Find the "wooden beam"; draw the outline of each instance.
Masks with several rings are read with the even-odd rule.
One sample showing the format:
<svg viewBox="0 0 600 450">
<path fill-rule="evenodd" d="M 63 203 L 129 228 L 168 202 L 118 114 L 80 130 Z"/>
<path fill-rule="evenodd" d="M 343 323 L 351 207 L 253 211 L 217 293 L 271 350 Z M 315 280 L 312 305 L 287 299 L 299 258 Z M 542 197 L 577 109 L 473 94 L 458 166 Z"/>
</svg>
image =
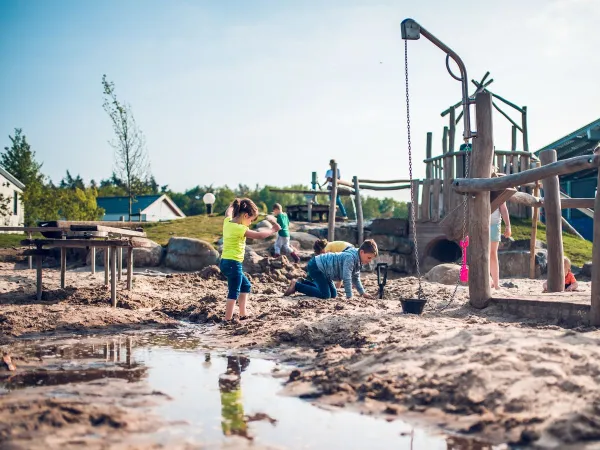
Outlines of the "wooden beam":
<svg viewBox="0 0 600 450">
<path fill-rule="evenodd" d="M 117 305 L 116 291 L 117 281 L 117 276 L 116 272 L 117 264 L 117 247 L 110 247 L 110 256 L 111 260 L 110 264 L 111 282 L 111 301 L 112 307 L 116 307 Z"/>
<path fill-rule="evenodd" d="M 66 268 L 66 254 L 67 248 L 65 247 L 61 247 L 60 250 L 61 258 L 60 263 L 60 267 L 61 289 L 65 289 Z"/>
<path fill-rule="evenodd" d="M 560 292 L 564 291 L 564 282 L 565 278 L 563 261 L 564 257 L 562 235 L 560 199 L 560 191 L 558 175 L 557 174 L 544 178 L 542 181 L 544 193 L 544 206 L 546 221 L 547 248 L 548 252 L 547 261 L 547 270 L 548 274 L 547 287 L 548 292 Z M 547 166 L 552 164 L 556 164 L 557 155 L 555 150 L 545 150 L 540 153 L 540 159 L 543 165 Z"/>
<path fill-rule="evenodd" d="M 409 183 L 412 181 L 409 179 L 405 179 L 389 180 L 381 181 L 383 180 L 378 180 L 358 179 L 359 183 L 378 184 L 390 184 L 405 183 Z"/>
<path fill-rule="evenodd" d="M 138 222 L 112 221 L 64 221 L 60 220 L 56 222 L 59 228 L 63 228 L 70 229 L 71 226 L 76 225 L 95 225 L 111 227 L 118 228 L 122 228 L 138 230 L 144 230 L 139 221 Z"/>
<path fill-rule="evenodd" d="M 53 232 L 66 232 L 68 229 L 57 227 L 29 227 L 7 226 L 0 226 L 0 231 L 5 232 L 14 231 L 27 233 L 32 234 L 30 233 Z"/>
<path fill-rule="evenodd" d="M 28 268 L 31 270 L 33 267 L 33 258 L 34 257 L 30 256 L 28 258 Z M 30 231 L 28 234 L 28 239 L 31 240 L 32 238 L 32 234 Z"/>
<path fill-rule="evenodd" d="M 410 188 L 410 184 L 399 185 L 393 186 L 376 186 L 364 184 L 359 184 L 359 188 L 364 190 L 385 191 L 401 190 Z M 418 180 L 416 180 L 417 183 L 422 184 L 422 181 Z"/>
<path fill-rule="evenodd" d="M 142 231 L 138 231 L 127 229 L 111 227 L 99 225 L 73 225 L 70 227 L 70 231 L 75 231 L 106 232 L 112 234 L 117 234 L 121 236 L 134 237 L 146 237 L 146 233 Z"/>
<path fill-rule="evenodd" d="M 519 204 L 524 205 L 528 207 L 538 208 L 543 206 L 543 199 L 537 197 L 533 195 L 523 192 L 516 192 L 507 200 L 510 202 Z"/>
<path fill-rule="evenodd" d="M 517 147 L 517 129 L 520 128 L 515 125 L 514 124 L 512 128 L 511 143 L 511 151 L 516 151 Z"/>
<path fill-rule="evenodd" d="M 335 232 L 336 210 L 336 204 L 338 191 L 338 187 L 337 164 L 335 160 L 331 160 L 330 164 L 330 168 L 332 172 L 332 178 L 331 193 L 329 213 L 328 234 L 328 241 L 334 241 Z"/>
<path fill-rule="evenodd" d="M 90 248 L 91 256 L 91 262 L 90 260 L 91 266 L 91 273 L 94 274 L 96 273 L 96 247 L 92 247 Z"/>
<path fill-rule="evenodd" d="M 569 233 L 574 235 L 583 240 L 585 240 L 585 238 L 568 222 L 566 218 L 561 215 L 561 220 L 563 228 L 567 230 Z"/>
<path fill-rule="evenodd" d="M 589 155 L 570 158 L 518 173 L 495 178 L 481 178 L 475 177 L 467 179 L 463 178 L 459 178 L 455 179 L 452 185 L 453 189 L 457 192 L 475 192 L 497 190 L 520 186 L 524 184 L 551 177 L 597 168 L 600 164 L 600 155 Z"/>
<path fill-rule="evenodd" d="M 110 255 L 109 248 L 111 247 L 107 247 L 103 249 L 104 253 L 104 263 L 105 281 L 105 285 L 108 286 L 109 284 L 109 273 Z"/>
<path fill-rule="evenodd" d="M 595 199 L 594 211 L 593 234 L 592 267 L 591 293 L 590 325 L 598 327 L 600 324 L 600 195 L 597 191 Z M 600 186 L 600 170 L 598 173 L 598 186 Z"/>
<path fill-rule="evenodd" d="M 278 193 L 288 193 L 308 195 L 324 195 L 329 196 L 331 192 L 327 190 L 318 191 L 314 190 L 288 189 L 273 189 L 269 188 L 269 192 Z M 341 191 L 337 194 L 342 195 L 352 195 L 355 193 L 349 191 L 343 192 L 345 191 Z"/>
<path fill-rule="evenodd" d="M 428 132 L 427 134 L 426 143 L 426 158 L 431 158 L 432 156 L 432 132 Z M 432 167 L 431 162 L 430 162 L 426 164 L 426 177 L 427 179 L 431 179 L 433 178 Z"/>
<path fill-rule="evenodd" d="M 449 126 L 449 151 L 450 153 L 454 152 L 455 148 L 455 132 L 456 128 L 455 115 L 455 108 L 450 109 Z"/>
<path fill-rule="evenodd" d="M 537 233 L 537 226 L 539 215 L 539 208 L 535 207 L 534 206 L 532 216 L 532 228 L 530 242 L 530 268 L 529 275 L 530 279 L 536 279 L 535 262 L 536 245 Z M 533 196 L 538 198 L 539 194 L 539 183 L 536 183 Z"/>
<path fill-rule="evenodd" d="M 32 245 L 39 245 L 52 248 L 54 247 L 58 248 L 62 247 L 73 248 L 102 247 L 109 247 L 113 246 L 118 247 L 144 247 L 144 243 L 145 239 L 134 240 L 124 239 L 108 239 L 106 240 L 92 239 L 34 239 L 32 240 L 22 240 L 20 244 L 25 246 Z"/>
<path fill-rule="evenodd" d="M 134 261 L 133 248 L 128 248 L 127 251 L 127 290 L 132 290 L 133 271 L 134 267 Z"/>
<path fill-rule="evenodd" d="M 527 119 L 527 107 L 523 105 L 522 110 L 522 131 L 523 147 L 523 151 L 529 152 L 528 138 Z"/>
<path fill-rule="evenodd" d="M 493 212 L 501 206 L 504 203 L 517 193 L 516 189 L 511 188 L 500 192 L 494 191 L 490 191 L 490 210 Z"/>
<path fill-rule="evenodd" d="M 42 297 L 42 258 L 44 258 L 40 255 L 38 255 L 34 258 L 36 258 L 36 295 L 37 301 L 41 301 Z"/>
<path fill-rule="evenodd" d="M 355 200 L 357 219 L 357 227 L 358 235 L 357 237 L 358 241 L 358 245 L 361 245 L 364 239 L 364 220 L 363 215 L 362 202 L 360 194 L 360 189 L 358 177 L 355 176 L 353 179 L 354 183 L 355 196 Z"/>
<path fill-rule="evenodd" d="M 117 277 L 118 281 L 121 281 L 122 277 L 123 261 L 123 247 L 118 247 L 117 252 Z"/>
<path fill-rule="evenodd" d="M 440 218 L 440 205 L 441 187 L 442 187 L 440 178 L 433 180 L 432 199 L 432 207 L 431 205 L 432 213 L 432 222 L 438 222 Z"/>
<path fill-rule="evenodd" d="M 561 198 L 560 203 L 561 201 L 561 209 L 587 209 L 594 208 L 595 198 Z M 590 212 L 589 214 L 593 217 L 593 213 Z"/>
<path fill-rule="evenodd" d="M 421 217 L 423 221 L 430 221 L 431 216 L 430 215 L 430 200 L 431 180 L 427 179 L 428 180 L 424 180 L 423 186 L 422 205 L 421 209 L 422 213 L 421 212 Z"/>
<path fill-rule="evenodd" d="M 472 306 L 479 309 L 487 307 L 491 299 L 490 276 L 490 195 L 488 191 L 480 191 L 469 199 L 470 218 L 469 223 L 469 238 L 470 242 L 469 257 L 469 301 Z M 487 92 L 482 92 L 476 95 L 476 119 L 478 136 L 474 139 L 474 147 L 471 157 L 471 173 L 473 177 L 485 179 L 490 176 L 494 154 L 492 112 L 492 96 Z"/>
</svg>

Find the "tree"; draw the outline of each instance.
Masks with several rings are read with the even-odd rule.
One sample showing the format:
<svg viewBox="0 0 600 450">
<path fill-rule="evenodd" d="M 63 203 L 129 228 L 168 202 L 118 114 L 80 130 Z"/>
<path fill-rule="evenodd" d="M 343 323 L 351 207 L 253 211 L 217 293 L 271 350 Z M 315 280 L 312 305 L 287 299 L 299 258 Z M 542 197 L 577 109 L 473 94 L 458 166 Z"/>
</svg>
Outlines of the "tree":
<svg viewBox="0 0 600 450">
<path fill-rule="evenodd" d="M 116 139 L 110 142 L 115 151 L 115 165 L 116 171 L 124 183 L 126 194 L 129 198 L 129 220 L 131 220 L 132 206 L 135 196 L 140 194 L 140 190 L 143 185 L 150 177 L 149 160 L 145 144 L 145 139 L 133 116 L 130 105 L 120 102 L 116 96 L 114 83 L 108 81 L 105 74 L 102 79 L 104 98 L 103 107 L 110 119 Z"/>
<path fill-rule="evenodd" d="M 31 150 L 30 144 L 27 141 L 26 136 L 22 134 L 22 129 L 16 127 L 14 137 L 9 135 L 12 145 L 4 148 L 4 152 L 0 157 L 0 165 L 4 167 L 8 172 L 20 181 L 26 186 L 32 183 L 39 182 L 43 182 L 43 176 L 40 172 L 42 165 L 35 160 L 35 152 Z"/>
<path fill-rule="evenodd" d="M 68 169 L 66 172 L 66 176 L 61 180 L 60 184 L 60 188 L 69 189 L 85 189 L 85 184 L 83 180 L 79 174 L 74 179 L 71 175 Z"/>
</svg>

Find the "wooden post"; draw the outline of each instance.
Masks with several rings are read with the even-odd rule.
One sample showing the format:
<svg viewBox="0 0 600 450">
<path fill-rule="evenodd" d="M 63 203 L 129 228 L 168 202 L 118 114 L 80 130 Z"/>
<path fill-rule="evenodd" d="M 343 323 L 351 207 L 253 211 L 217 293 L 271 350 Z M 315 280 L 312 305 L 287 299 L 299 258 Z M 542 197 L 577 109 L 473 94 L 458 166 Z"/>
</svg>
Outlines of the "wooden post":
<svg viewBox="0 0 600 450">
<path fill-rule="evenodd" d="M 132 286 L 133 272 L 134 265 L 133 248 L 128 246 L 127 251 L 127 290 L 132 290 Z"/>
<path fill-rule="evenodd" d="M 512 128 L 511 151 L 516 151 L 517 147 L 517 127 L 513 125 Z"/>
<path fill-rule="evenodd" d="M 537 232 L 537 226 L 539 215 L 539 208 L 535 207 L 534 206 L 532 214 L 532 227 L 530 243 L 530 271 L 529 276 L 532 280 L 536 278 L 535 267 L 535 260 Z M 539 181 L 534 189 L 534 196 L 539 198 Z"/>
<path fill-rule="evenodd" d="M 432 201 L 431 206 L 432 212 L 432 216 L 431 218 L 433 222 L 438 222 L 440 217 L 440 203 L 441 185 L 441 181 L 442 180 L 438 179 L 433 180 Z"/>
<path fill-rule="evenodd" d="M 454 152 L 455 150 L 455 129 L 456 131 L 455 122 L 455 109 L 453 106 L 450 110 L 449 119 L 449 152 Z"/>
<path fill-rule="evenodd" d="M 523 151 L 529 152 L 528 140 L 527 121 L 527 107 L 523 105 L 522 110 L 523 110 L 522 115 L 522 129 L 523 147 Z"/>
<path fill-rule="evenodd" d="M 430 196 L 431 180 L 427 179 L 423 181 L 423 183 L 422 210 L 421 216 L 423 221 L 430 221 L 431 216 L 430 213 Z"/>
<path fill-rule="evenodd" d="M 449 130 L 447 126 L 445 126 L 443 130 L 442 147 L 442 154 L 446 154 L 448 151 L 448 132 Z"/>
<path fill-rule="evenodd" d="M 90 248 L 91 254 L 91 273 L 94 274 L 96 273 L 96 248 L 97 247 L 93 246 Z"/>
<path fill-rule="evenodd" d="M 596 194 L 594 208 L 593 235 L 592 266 L 591 293 L 590 325 L 598 327 L 600 324 L 600 196 L 597 191 Z M 598 173 L 598 186 L 600 186 L 600 170 Z"/>
<path fill-rule="evenodd" d="M 419 220 L 421 216 L 420 217 L 419 197 L 420 181 L 418 180 L 413 180 L 412 183 L 412 187 L 414 194 L 414 198 L 411 199 L 411 207 L 413 208 L 414 212 L 415 221 Z"/>
<path fill-rule="evenodd" d="M 332 173 L 332 180 L 330 205 L 329 212 L 328 235 L 328 241 L 332 242 L 335 238 L 335 230 L 336 212 L 337 190 L 337 164 L 334 159 L 330 161 L 330 166 Z"/>
<path fill-rule="evenodd" d="M 428 132 L 427 134 L 426 145 L 426 158 L 429 159 L 432 157 L 432 132 Z M 426 177 L 427 179 L 431 179 L 433 178 L 432 167 L 432 162 L 427 162 L 426 165 Z"/>
<path fill-rule="evenodd" d="M 33 258 L 32 256 L 28 256 L 28 266 L 30 270 L 33 268 Z M 32 238 L 32 234 L 30 231 L 28 234 L 28 238 L 31 242 Z"/>
<path fill-rule="evenodd" d="M 361 245 L 364 239 L 364 228 L 363 213 L 361 195 L 360 197 L 359 181 L 357 176 L 354 176 L 353 179 L 355 194 L 355 199 L 357 219 L 357 229 L 358 233 L 357 240 L 358 240 L 357 244 Z"/>
<path fill-rule="evenodd" d="M 65 247 L 61 247 L 60 252 L 60 258 L 61 256 L 60 265 L 61 289 L 65 288 L 66 266 L 66 253 L 67 249 Z"/>
<path fill-rule="evenodd" d="M 116 293 L 117 279 L 116 269 L 117 269 L 117 247 L 110 247 L 110 259 L 111 285 L 111 301 L 112 307 L 116 307 L 117 305 Z M 108 252 L 109 248 L 106 248 Z"/>
<path fill-rule="evenodd" d="M 548 279 L 547 284 L 548 292 L 560 292 L 564 291 L 564 282 L 565 278 L 563 261 L 564 257 L 563 250 L 561 213 L 559 180 L 558 176 L 553 176 L 542 180 L 542 184 L 544 192 L 544 206 L 546 221 L 547 251 L 547 265 Z M 539 156 L 542 164 L 545 165 L 556 162 L 557 158 L 556 150 L 551 149 L 540 152 Z"/>
<path fill-rule="evenodd" d="M 469 253 L 469 301 L 472 306 L 480 309 L 488 306 L 491 298 L 490 277 L 490 193 L 481 191 L 474 194 L 469 200 L 469 238 L 470 242 Z M 476 95 L 476 113 L 477 135 L 473 143 L 474 147 L 471 156 L 471 177 L 478 178 L 489 178 L 491 174 L 492 161 L 494 156 L 492 110 L 492 98 L 490 93 L 482 92 Z"/>
<path fill-rule="evenodd" d="M 36 289 L 36 297 L 39 302 L 42 298 L 42 255 L 36 255 L 36 276 L 37 280 Z"/>
<path fill-rule="evenodd" d="M 109 249 L 110 248 L 106 247 L 103 249 L 104 253 L 104 259 L 105 279 L 105 285 L 107 285 L 108 287 L 109 281 L 109 272 L 110 254 Z"/>
<path fill-rule="evenodd" d="M 444 168 L 443 169 L 443 214 L 446 215 L 451 211 L 453 203 L 451 200 L 454 195 L 451 186 L 452 179 L 454 178 L 453 169 L 453 157 L 446 155 L 443 159 Z"/>
<path fill-rule="evenodd" d="M 118 259 L 117 260 L 118 269 L 117 270 L 117 277 L 118 281 L 121 281 L 122 277 L 123 264 L 122 263 L 123 253 L 123 249 L 122 247 L 118 247 L 117 254 Z"/>
<path fill-rule="evenodd" d="M 313 197 L 309 197 L 307 201 L 307 222 L 310 223 L 312 222 L 312 207 Z"/>
</svg>

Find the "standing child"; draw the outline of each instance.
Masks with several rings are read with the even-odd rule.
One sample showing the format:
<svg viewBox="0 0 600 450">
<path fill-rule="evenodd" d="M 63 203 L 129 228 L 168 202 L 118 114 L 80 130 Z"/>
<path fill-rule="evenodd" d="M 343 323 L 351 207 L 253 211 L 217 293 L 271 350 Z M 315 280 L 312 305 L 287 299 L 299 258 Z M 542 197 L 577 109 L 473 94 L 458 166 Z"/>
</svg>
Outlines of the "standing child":
<svg viewBox="0 0 600 450">
<path fill-rule="evenodd" d="M 245 253 L 246 237 L 253 239 L 264 239 L 279 231 L 280 226 L 274 223 L 272 229 L 257 231 L 249 230 L 249 226 L 258 215 L 258 208 L 250 199 L 245 198 L 234 200 L 227 211 L 223 226 L 223 249 L 220 266 L 221 271 L 227 279 L 228 285 L 228 291 L 225 320 L 231 321 L 236 301 L 239 300 L 239 307 L 240 319 L 247 318 L 246 303 L 252 286 L 244 273 L 242 264 L 244 260 Z"/>
<path fill-rule="evenodd" d="M 578 283 L 575 278 L 571 270 L 571 262 L 568 257 L 564 257 L 564 262 L 565 284 L 565 291 L 569 292 L 578 290 Z M 547 281 L 544 281 L 543 286 L 543 291 L 547 293 Z"/>
<path fill-rule="evenodd" d="M 277 259 L 281 254 L 282 249 L 291 256 L 295 263 L 299 263 L 300 259 L 290 244 L 289 219 L 286 213 L 283 212 L 281 204 L 277 203 L 273 205 L 273 215 L 276 217 L 277 223 L 281 228 L 278 233 L 277 239 L 275 243 L 274 251 L 274 255 Z"/>
<path fill-rule="evenodd" d="M 359 249 L 351 247 L 340 253 L 327 253 L 316 256 L 308 263 L 307 269 L 308 275 L 312 278 L 313 282 L 292 281 L 285 295 L 290 295 L 296 291 L 309 296 L 325 299 L 337 297 L 337 291 L 334 285 L 335 281 L 343 280 L 346 297 L 351 298 L 353 294 L 352 287 L 356 288 L 360 295 L 366 298 L 374 298 L 365 292 L 360 279 L 360 270 L 362 265 L 370 263 L 378 254 L 377 244 L 372 240 L 365 240 Z"/>
</svg>

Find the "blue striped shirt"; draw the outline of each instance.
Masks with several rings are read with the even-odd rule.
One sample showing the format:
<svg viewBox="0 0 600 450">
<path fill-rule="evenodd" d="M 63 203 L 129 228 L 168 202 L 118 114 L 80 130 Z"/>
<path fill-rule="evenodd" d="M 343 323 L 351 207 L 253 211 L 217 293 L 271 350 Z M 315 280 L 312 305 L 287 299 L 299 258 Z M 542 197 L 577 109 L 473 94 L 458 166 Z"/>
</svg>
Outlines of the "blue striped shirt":
<svg viewBox="0 0 600 450">
<path fill-rule="evenodd" d="M 359 250 L 355 248 L 349 248 L 340 253 L 327 253 L 316 256 L 315 261 L 320 271 L 329 279 L 333 281 L 343 280 L 345 292 L 348 299 L 352 297 L 352 285 L 356 288 L 360 295 L 364 294 L 364 289 L 360 280 L 360 273 L 361 265 L 360 261 Z"/>
</svg>

